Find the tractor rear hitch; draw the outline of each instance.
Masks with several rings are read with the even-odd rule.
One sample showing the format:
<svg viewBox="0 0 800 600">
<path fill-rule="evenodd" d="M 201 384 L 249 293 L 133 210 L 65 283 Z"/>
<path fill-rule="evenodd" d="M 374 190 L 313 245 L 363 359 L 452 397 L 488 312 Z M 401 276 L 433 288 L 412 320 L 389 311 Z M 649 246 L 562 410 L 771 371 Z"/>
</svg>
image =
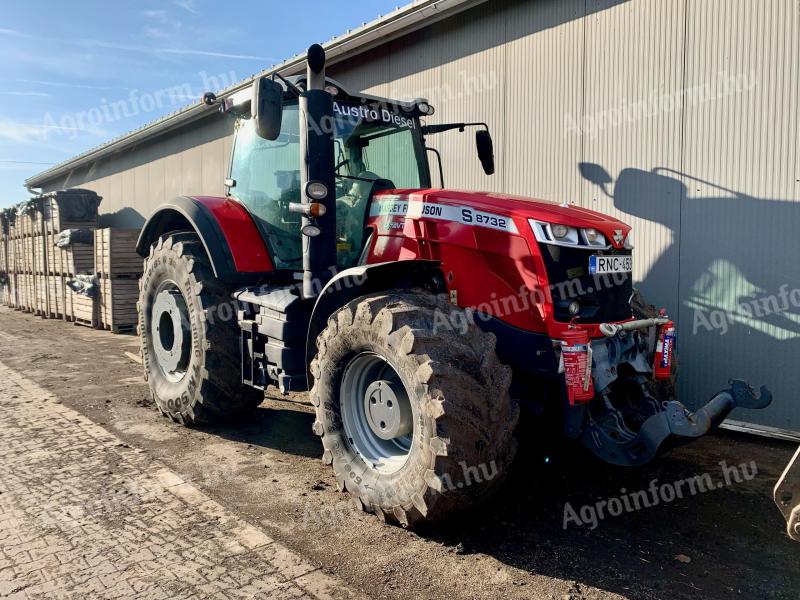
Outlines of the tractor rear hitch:
<svg viewBox="0 0 800 600">
<path fill-rule="evenodd" d="M 714 430 L 734 408 L 761 409 L 766 407 L 772 402 L 772 393 L 763 385 L 758 395 L 749 384 L 741 380 L 730 380 L 729 388 L 718 393 L 702 407 L 694 412 L 689 411 L 683 404 L 677 401 L 664 402 L 661 411 L 647 418 L 635 434 L 625 427 L 618 430 L 603 425 L 589 413 L 589 423 L 582 436 L 582 443 L 601 459 L 620 466 L 638 466 L 651 461 L 661 450 L 678 446 L 700 437 Z"/>
</svg>

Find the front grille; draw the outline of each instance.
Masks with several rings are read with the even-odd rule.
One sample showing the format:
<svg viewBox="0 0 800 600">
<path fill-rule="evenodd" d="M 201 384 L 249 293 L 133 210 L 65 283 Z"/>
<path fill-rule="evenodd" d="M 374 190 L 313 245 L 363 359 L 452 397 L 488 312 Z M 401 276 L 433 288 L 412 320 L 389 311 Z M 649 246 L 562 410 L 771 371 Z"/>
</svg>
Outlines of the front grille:
<svg viewBox="0 0 800 600">
<path fill-rule="evenodd" d="M 540 244 L 550 285 L 551 294 L 555 308 L 556 321 L 569 322 L 573 317 L 568 310 L 569 303 L 576 300 L 581 307 L 575 322 L 582 323 L 599 323 L 625 320 L 631 317 L 630 300 L 632 293 L 632 273 L 606 275 L 593 275 L 589 273 L 589 259 L 591 255 L 609 256 L 613 255 L 622 256 L 630 255 L 632 251 L 623 249 L 610 249 L 606 250 L 578 248 Z"/>
</svg>

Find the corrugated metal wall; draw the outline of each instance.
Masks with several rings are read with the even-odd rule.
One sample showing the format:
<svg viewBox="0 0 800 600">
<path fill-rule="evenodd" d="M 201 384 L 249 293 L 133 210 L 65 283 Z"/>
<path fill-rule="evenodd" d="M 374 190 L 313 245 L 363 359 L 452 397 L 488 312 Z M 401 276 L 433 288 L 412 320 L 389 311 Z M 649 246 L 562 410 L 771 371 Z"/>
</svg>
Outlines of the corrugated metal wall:
<svg viewBox="0 0 800 600">
<path fill-rule="evenodd" d="M 448 133 L 429 139 L 444 155 L 446 186 L 507 192 L 579 204 L 616 215 L 635 227 L 637 241 L 635 276 L 651 302 L 666 306 L 679 320 L 683 400 L 704 400 L 735 375 L 772 386 L 776 399 L 771 409 L 738 418 L 773 426 L 800 430 L 800 403 L 793 398 L 793 369 L 800 358 L 800 238 L 798 111 L 800 92 L 800 6 L 795 0 L 529 0 L 494 0 L 331 67 L 331 74 L 353 89 L 396 97 L 429 97 L 438 110 L 431 122 L 486 121 L 495 138 L 498 173 L 490 178 L 482 174 L 475 154 L 473 133 Z M 144 218 L 160 200 L 179 193 L 220 193 L 230 149 L 230 124 L 214 118 L 134 154 L 136 163 L 123 156 L 108 161 L 94 173 L 77 174 L 71 182 L 97 188 L 106 198 L 103 209 L 109 212 L 133 210 Z"/>
<path fill-rule="evenodd" d="M 90 167 L 53 181 L 43 191 L 73 187 L 84 187 L 94 190 L 103 197 L 100 209 L 102 226 L 140 228 L 154 209 L 165 201 L 179 195 L 194 194 L 223 195 L 232 143 L 233 118 L 215 114 L 180 130 L 95 163 Z"/>
<path fill-rule="evenodd" d="M 800 3 L 780 0 L 761 2 L 715 0 L 687 3 L 685 88 L 694 91 L 684 110 L 684 140 L 680 174 L 672 174 L 683 186 L 680 234 L 680 273 L 681 321 L 684 331 L 684 391 L 698 395 L 710 391 L 714 379 L 729 373 L 772 385 L 775 393 L 774 405 L 764 414 L 738 415 L 746 420 L 800 430 L 800 403 L 795 389 L 800 354 L 800 157 L 798 153 L 800 76 Z M 710 314 L 707 309 L 715 309 L 717 320 L 710 329 L 699 317 Z M 724 320 L 720 311 L 732 311 Z M 791 289 L 798 292 L 781 297 Z"/>
</svg>

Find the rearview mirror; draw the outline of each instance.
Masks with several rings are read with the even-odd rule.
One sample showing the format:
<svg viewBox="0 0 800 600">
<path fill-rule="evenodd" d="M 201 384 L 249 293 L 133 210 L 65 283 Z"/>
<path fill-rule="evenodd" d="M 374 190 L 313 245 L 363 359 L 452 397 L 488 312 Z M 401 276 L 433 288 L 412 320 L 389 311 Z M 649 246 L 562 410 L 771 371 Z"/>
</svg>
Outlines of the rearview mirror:
<svg viewBox="0 0 800 600">
<path fill-rule="evenodd" d="M 484 171 L 488 175 L 492 175 L 495 170 L 493 146 L 493 142 L 489 130 L 480 130 L 476 132 L 476 144 L 478 156 Z"/>
<path fill-rule="evenodd" d="M 268 140 L 274 140 L 278 138 L 281 129 L 283 88 L 281 84 L 266 77 L 261 77 L 253 82 L 253 96 L 251 106 L 251 116 L 254 121 L 257 135 Z"/>
</svg>

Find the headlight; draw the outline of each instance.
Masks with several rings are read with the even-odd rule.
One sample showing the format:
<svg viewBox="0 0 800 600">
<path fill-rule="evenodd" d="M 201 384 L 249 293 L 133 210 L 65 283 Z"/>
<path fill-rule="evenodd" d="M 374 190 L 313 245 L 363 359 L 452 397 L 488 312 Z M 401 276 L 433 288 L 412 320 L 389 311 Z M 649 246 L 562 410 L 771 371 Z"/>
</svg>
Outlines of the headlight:
<svg viewBox="0 0 800 600">
<path fill-rule="evenodd" d="M 551 224 L 550 230 L 554 238 L 560 242 L 572 244 L 577 242 L 578 238 L 578 234 L 577 229 L 567 226 L 559 224 Z"/>
<path fill-rule="evenodd" d="M 604 235 L 600 232 L 593 228 L 587 228 L 579 229 L 569 226 L 561 224 L 553 224 L 533 219 L 529 219 L 529 223 L 537 240 L 541 243 L 563 246 L 606 249 L 610 247 Z"/>
<path fill-rule="evenodd" d="M 608 245 L 605 236 L 594 228 L 586 228 L 581 230 L 582 233 L 587 245 L 594 247 L 601 248 L 606 248 Z"/>
</svg>

